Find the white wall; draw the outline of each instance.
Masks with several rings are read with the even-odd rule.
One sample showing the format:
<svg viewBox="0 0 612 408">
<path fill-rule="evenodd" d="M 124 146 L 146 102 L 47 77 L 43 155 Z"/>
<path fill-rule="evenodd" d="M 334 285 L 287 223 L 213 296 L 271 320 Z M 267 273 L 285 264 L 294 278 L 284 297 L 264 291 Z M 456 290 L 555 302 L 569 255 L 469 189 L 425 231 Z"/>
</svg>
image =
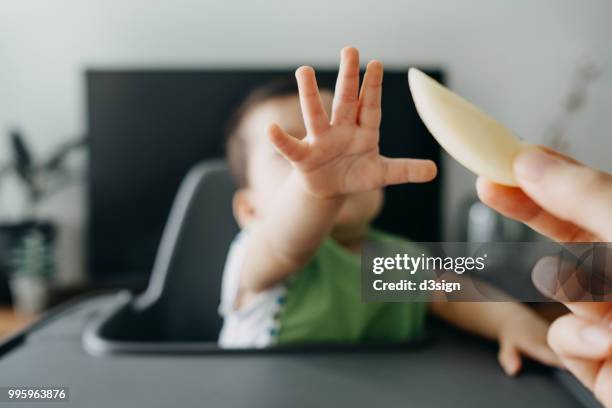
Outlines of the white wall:
<svg viewBox="0 0 612 408">
<path fill-rule="evenodd" d="M 82 72 L 85 67 L 176 67 L 235 64 L 296 66 L 304 63 L 329 66 L 336 63 L 339 49 L 348 43 L 359 47 L 366 58 L 379 58 L 389 66 L 404 66 L 408 63 L 441 65 L 448 70 L 450 86 L 502 120 L 528 141 L 541 142 L 547 126 L 560 109 L 560 101 L 567 92 L 574 68 L 586 57 L 600 64 L 603 75 L 592 89 L 586 110 L 573 122 L 570 153 L 589 163 L 611 171 L 612 53 L 612 3 L 608 0 L 525 0 L 503 1 L 482 0 L 446 1 L 440 0 L 359 2 L 355 0 L 264 1 L 112 0 L 101 1 L 63 0 L 44 2 L 29 0 L 0 0 L 0 133 L 13 123 L 22 128 L 35 143 L 36 152 L 42 154 L 67 137 L 85 131 Z M 447 219 L 453 222 L 458 202 L 473 193 L 473 176 L 451 162 L 447 168 Z M 81 197 L 77 191 L 63 198 L 75 204 L 64 218 L 73 219 L 72 243 L 80 241 Z M 75 261 L 66 266 L 68 275 L 74 275 Z M 4 145 L 0 143 L 0 159 L 6 156 Z M 16 201 L 5 194 L 2 200 Z"/>
</svg>

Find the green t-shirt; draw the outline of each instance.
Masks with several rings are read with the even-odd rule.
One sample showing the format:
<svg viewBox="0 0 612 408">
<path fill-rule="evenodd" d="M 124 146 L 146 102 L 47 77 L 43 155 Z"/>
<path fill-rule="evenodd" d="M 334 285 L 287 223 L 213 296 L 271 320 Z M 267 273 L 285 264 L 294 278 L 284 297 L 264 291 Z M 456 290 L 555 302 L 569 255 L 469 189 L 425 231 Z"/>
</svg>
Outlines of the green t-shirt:
<svg viewBox="0 0 612 408">
<path fill-rule="evenodd" d="M 309 264 L 290 278 L 286 283 L 286 295 L 278 301 L 283 304 L 276 317 L 277 321 L 276 344 L 281 345 L 294 344 L 333 343 L 356 344 L 406 341 L 421 335 L 423 331 L 426 313 L 426 304 L 418 301 L 405 303 L 364 303 L 361 298 L 361 256 L 349 251 L 328 237 L 322 244 Z M 377 230 L 370 230 L 366 240 L 376 242 L 406 242 L 408 241 Z"/>
</svg>

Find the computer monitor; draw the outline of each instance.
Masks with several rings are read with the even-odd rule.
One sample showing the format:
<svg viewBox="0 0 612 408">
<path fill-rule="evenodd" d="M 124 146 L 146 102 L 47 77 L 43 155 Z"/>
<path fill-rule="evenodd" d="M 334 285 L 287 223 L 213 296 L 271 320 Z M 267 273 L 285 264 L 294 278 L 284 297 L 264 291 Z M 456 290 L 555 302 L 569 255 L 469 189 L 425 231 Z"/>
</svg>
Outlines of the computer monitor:
<svg viewBox="0 0 612 408">
<path fill-rule="evenodd" d="M 88 223 L 88 273 L 92 279 L 119 280 L 140 277 L 146 279 L 151 271 L 157 248 L 174 196 L 183 177 L 194 164 L 205 159 L 223 156 L 225 127 L 232 112 L 251 89 L 263 83 L 282 77 L 293 77 L 293 69 L 262 70 L 258 69 L 137 70 L 111 70 L 91 69 L 86 72 L 87 118 L 89 144 Z M 420 120 L 411 99 L 407 82 L 406 69 L 386 71 L 383 83 L 383 116 L 381 128 L 381 152 L 389 156 L 427 158 L 440 163 L 440 149 Z M 420 241 L 437 241 L 440 236 L 440 178 L 432 183 L 391 187 L 387 189 L 385 207 L 375 223 L 378 227 Z M 334 86 L 336 70 L 317 70 L 319 82 L 324 85 Z M 424 70 L 441 82 L 443 78 L 441 70 Z"/>
</svg>

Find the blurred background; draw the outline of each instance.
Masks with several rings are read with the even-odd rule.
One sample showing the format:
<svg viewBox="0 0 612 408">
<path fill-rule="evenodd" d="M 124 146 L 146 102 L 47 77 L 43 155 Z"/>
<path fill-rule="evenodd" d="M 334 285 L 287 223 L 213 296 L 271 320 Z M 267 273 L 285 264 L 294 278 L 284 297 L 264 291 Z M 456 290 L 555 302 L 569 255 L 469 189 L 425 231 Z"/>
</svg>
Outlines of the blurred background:
<svg viewBox="0 0 612 408">
<path fill-rule="evenodd" d="M 29 0 L 5 0 L 0 3 L 0 238 L 0 249 L 4 245 L 4 267 L 27 277 L 12 285 L 12 291 L 26 294 L 21 308 L 34 314 L 52 302 L 45 293 L 50 283 L 61 290 L 86 286 L 92 275 L 90 234 L 89 203 L 92 107 L 111 113 L 113 92 L 119 95 L 117 109 L 136 109 L 149 103 L 121 93 L 135 83 L 103 74 L 133 71 L 193 71 L 288 70 L 303 64 L 330 69 L 336 67 L 340 48 L 349 44 L 359 48 L 363 59 L 378 58 L 397 76 L 413 65 L 432 68 L 454 90 L 495 116 L 529 142 L 550 145 L 603 170 L 612 171 L 612 141 L 610 111 L 612 104 L 612 24 L 612 2 L 605 0 L 582 2 L 567 0 L 529 1 L 450 0 L 357 2 L 348 0 L 291 2 L 277 0 L 240 2 L 144 0 L 103 2 L 64 0 L 43 3 Z M 440 189 L 440 240 L 524 239 L 523 232 L 502 225 L 474 203 L 474 176 L 442 153 L 442 177 Z M 110 176 L 102 179 L 104 185 L 115 183 Z M 151 82 L 136 82 L 141 89 Z M 123 123 L 121 117 L 114 117 L 114 124 Z M 98 124 L 109 118 L 100 114 Z M 91 99 L 92 93 L 107 99 Z"/>
</svg>

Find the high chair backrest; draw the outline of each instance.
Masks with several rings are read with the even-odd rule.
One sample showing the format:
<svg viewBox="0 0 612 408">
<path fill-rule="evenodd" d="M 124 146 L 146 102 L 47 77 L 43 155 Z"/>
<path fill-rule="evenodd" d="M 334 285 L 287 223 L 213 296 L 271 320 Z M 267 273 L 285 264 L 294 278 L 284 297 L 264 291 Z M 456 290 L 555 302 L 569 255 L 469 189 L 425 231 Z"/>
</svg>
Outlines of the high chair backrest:
<svg viewBox="0 0 612 408">
<path fill-rule="evenodd" d="M 209 160 L 196 165 L 188 174 L 181 185 L 174 202 L 160 242 L 149 286 L 146 291 L 136 302 L 138 308 L 156 308 L 160 327 L 163 327 L 165 340 L 216 341 L 223 321 L 218 314 L 222 273 L 229 246 L 238 229 L 232 213 L 232 199 L 235 188 L 226 166 L 222 160 Z"/>
</svg>

